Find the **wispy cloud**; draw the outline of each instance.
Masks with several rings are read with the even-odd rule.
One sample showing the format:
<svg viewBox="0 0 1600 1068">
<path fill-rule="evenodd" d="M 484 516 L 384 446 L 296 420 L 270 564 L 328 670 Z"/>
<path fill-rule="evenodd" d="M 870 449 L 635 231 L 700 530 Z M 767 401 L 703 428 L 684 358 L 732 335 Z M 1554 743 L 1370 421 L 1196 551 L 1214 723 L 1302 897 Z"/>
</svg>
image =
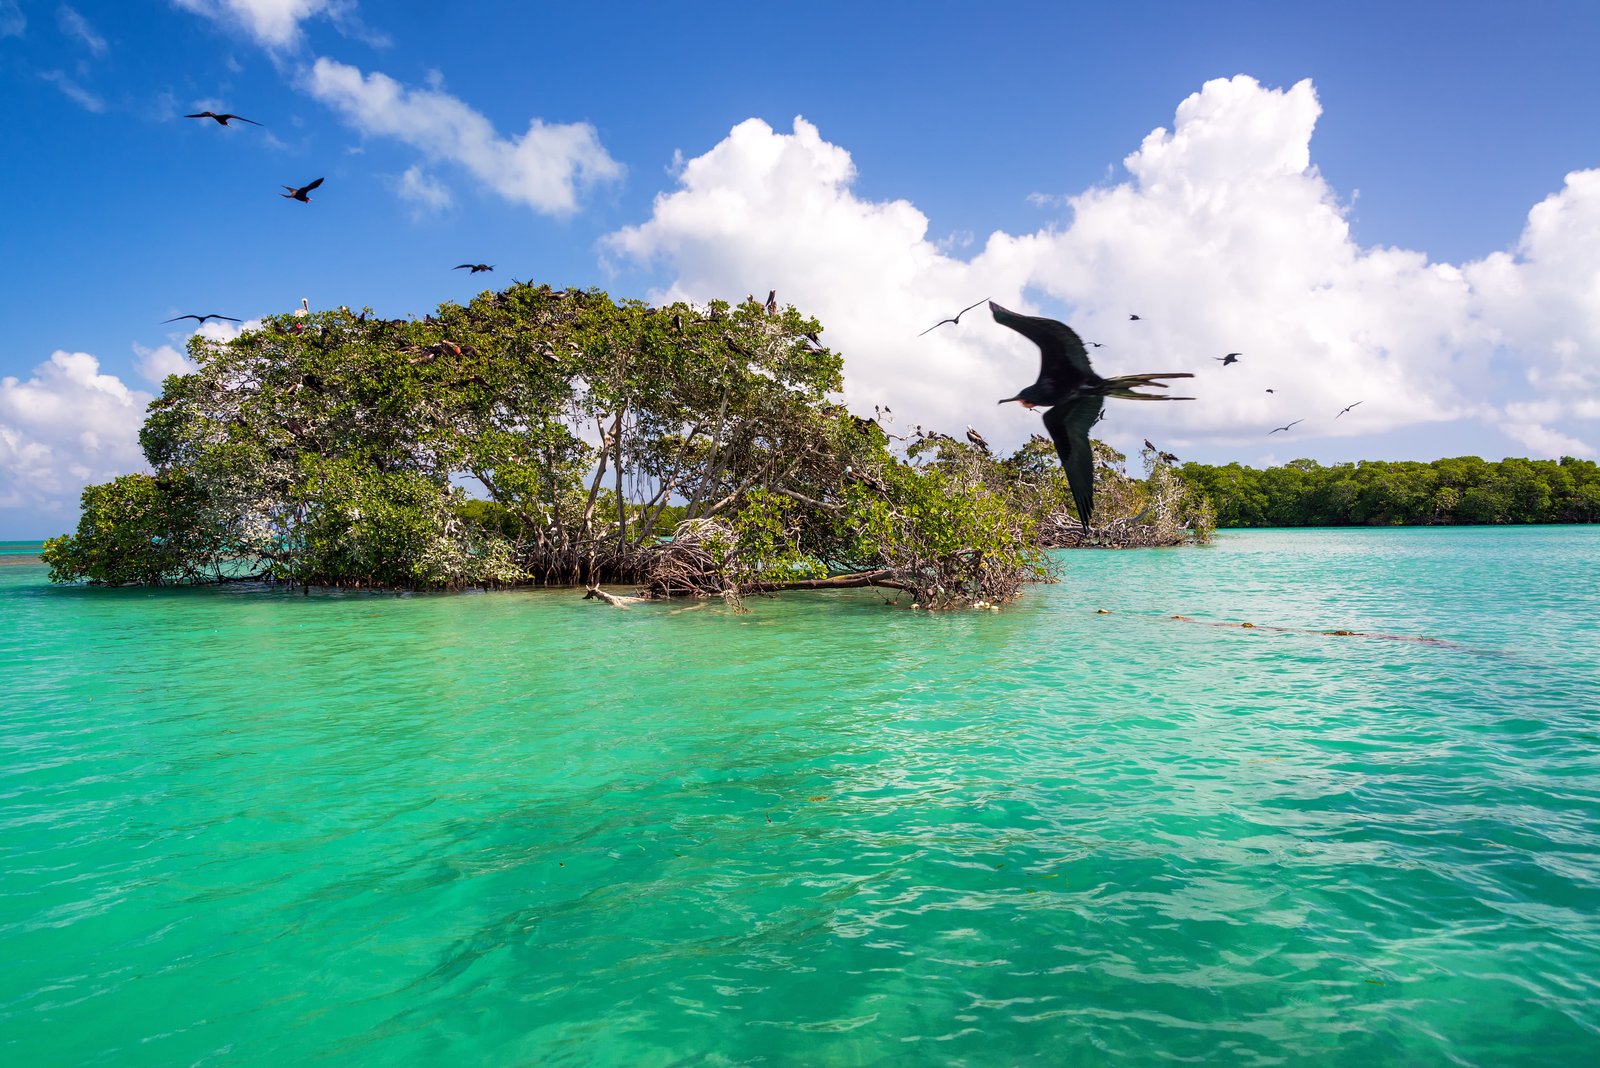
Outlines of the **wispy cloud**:
<svg viewBox="0 0 1600 1068">
<path fill-rule="evenodd" d="M 368 28 L 360 18 L 355 0 L 172 0 L 177 7 L 245 31 L 260 45 L 271 50 L 284 51 L 300 45 L 302 38 L 302 23 L 316 17 L 326 17 L 340 33 L 363 41 L 375 47 L 386 47 L 389 43 L 387 37 Z"/>
<path fill-rule="evenodd" d="M 99 34 L 80 13 L 70 6 L 63 5 L 57 9 L 57 24 L 63 34 L 75 38 L 87 48 L 91 54 L 97 57 L 104 56 L 108 50 L 108 44 L 104 37 Z"/>
<path fill-rule="evenodd" d="M 398 195 L 415 206 L 417 216 L 439 213 L 449 208 L 453 201 L 449 190 L 443 183 L 423 172 L 419 165 L 414 165 L 403 173 L 398 184 Z"/>
<path fill-rule="evenodd" d="M 580 193 L 595 183 L 620 178 L 624 169 L 605 151 L 593 126 L 586 123 L 548 124 L 535 117 L 521 137 L 501 138 L 485 116 L 452 95 L 433 89 L 410 89 L 379 71 L 364 75 L 358 68 L 320 57 L 306 75 L 305 84 L 312 95 L 342 114 L 346 121 L 364 134 L 394 138 L 424 152 L 429 158 L 457 163 L 504 198 L 556 216 L 576 212 Z"/>
<path fill-rule="evenodd" d="M 53 84 L 67 97 L 87 110 L 96 113 L 103 113 L 106 109 L 106 104 L 100 97 L 77 83 L 60 70 L 42 71 L 39 76 L 44 80 Z"/>
<path fill-rule="evenodd" d="M 12 36 L 22 36 L 26 29 L 27 21 L 16 0 L 0 0 L 0 38 Z"/>
</svg>

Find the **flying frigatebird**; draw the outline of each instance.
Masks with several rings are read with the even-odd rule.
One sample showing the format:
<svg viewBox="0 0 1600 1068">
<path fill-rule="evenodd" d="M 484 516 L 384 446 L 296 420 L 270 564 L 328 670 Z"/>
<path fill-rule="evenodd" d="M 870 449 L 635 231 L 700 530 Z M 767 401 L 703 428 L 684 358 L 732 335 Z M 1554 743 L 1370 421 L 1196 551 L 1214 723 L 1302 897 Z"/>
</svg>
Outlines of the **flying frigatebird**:
<svg viewBox="0 0 1600 1068">
<path fill-rule="evenodd" d="M 230 120 L 236 120 L 255 125 L 264 125 L 236 114 L 228 113 L 218 114 L 208 110 L 200 113 L 188 114 L 183 117 L 198 119 L 214 119 L 219 125 L 227 126 Z"/>
<path fill-rule="evenodd" d="M 1298 419 L 1293 421 L 1285 426 L 1279 427 L 1269 431 L 1269 434 L 1274 433 L 1287 431 L 1304 419 Z"/>
<path fill-rule="evenodd" d="M 963 309 L 953 317 L 944 319 L 918 334 L 918 338 L 947 323 L 955 325 L 959 325 L 959 321 L 962 315 L 985 302 L 989 298 L 985 298 Z"/>
<path fill-rule="evenodd" d="M 452 268 L 453 270 L 468 269 L 473 274 L 490 271 L 494 271 L 494 266 L 480 263 L 478 264 L 465 263 Z"/>
<path fill-rule="evenodd" d="M 1356 406 L 1364 402 L 1360 401 L 1357 401 L 1341 410 L 1335 418 L 1340 417 L 1350 411 Z"/>
<path fill-rule="evenodd" d="M 309 192 L 317 188 L 323 183 L 324 179 L 320 177 L 314 181 L 302 187 L 284 185 L 283 188 L 290 191 L 279 195 L 285 198 L 292 199 L 305 203 L 310 203 Z"/>
<path fill-rule="evenodd" d="M 1225 367 L 1234 363 L 1237 363 L 1242 353 L 1235 352 L 1231 352 L 1222 357 L 1213 357 L 1213 359 L 1221 361 Z"/>
<path fill-rule="evenodd" d="M 207 320 L 212 319 L 240 322 L 242 320 L 235 318 L 213 313 L 203 315 L 191 314 L 180 315 L 168 320 L 163 321 L 163 324 L 174 322 L 183 319 L 196 319 L 197 325 L 203 325 Z"/>
<path fill-rule="evenodd" d="M 1037 381 L 1001 403 L 1020 401 L 1026 408 L 1047 407 L 1043 422 L 1056 446 L 1084 529 L 1088 530 L 1093 508 L 1093 459 L 1088 437 L 1089 428 L 1098 420 L 1106 397 L 1141 400 L 1187 400 L 1191 397 L 1172 397 L 1136 392 L 1137 386 L 1167 387 L 1163 379 L 1192 378 L 1192 373 L 1153 373 L 1104 378 L 1093 372 L 1083 341 L 1068 325 L 1052 319 L 1017 314 L 990 301 L 994 320 L 1032 340 L 1040 348 L 1041 368 Z"/>
</svg>

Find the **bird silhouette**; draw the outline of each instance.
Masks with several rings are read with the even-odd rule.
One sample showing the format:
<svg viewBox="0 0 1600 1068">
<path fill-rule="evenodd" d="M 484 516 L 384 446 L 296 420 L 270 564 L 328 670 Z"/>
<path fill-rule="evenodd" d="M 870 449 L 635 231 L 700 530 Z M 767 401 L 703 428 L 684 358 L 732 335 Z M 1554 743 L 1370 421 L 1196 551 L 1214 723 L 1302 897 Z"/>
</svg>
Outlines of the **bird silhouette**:
<svg viewBox="0 0 1600 1068">
<path fill-rule="evenodd" d="M 324 179 L 320 177 L 314 181 L 302 187 L 295 187 L 284 184 L 283 188 L 290 191 L 279 195 L 285 198 L 292 199 L 305 203 L 310 203 L 309 192 L 317 188 L 323 183 Z"/>
<path fill-rule="evenodd" d="M 1275 394 L 1275 389 L 1271 388 L 1267 388 L 1264 392 L 1271 394 Z"/>
<path fill-rule="evenodd" d="M 168 320 L 163 321 L 163 324 L 177 321 L 183 319 L 195 319 L 198 325 L 203 325 L 208 319 L 215 319 L 239 322 L 243 320 L 214 313 L 203 315 L 197 315 L 192 314 L 181 315 Z"/>
<path fill-rule="evenodd" d="M 983 452 L 987 454 L 990 450 L 988 443 L 978 431 L 969 424 L 967 427 L 966 436 L 969 441 Z"/>
<path fill-rule="evenodd" d="M 1358 401 L 1342 409 L 1335 418 L 1340 417 L 1350 411 L 1356 406 L 1364 402 Z"/>
<path fill-rule="evenodd" d="M 1141 316 L 1134 314 L 1129 314 L 1129 321 L 1137 321 L 1141 320 Z"/>
<path fill-rule="evenodd" d="M 1276 433 L 1282 431 L 1287 431 L 1304 419 L 1298 419 L 1282 427 L 1276 428 L 1269 432 L 1269 437 L 1271 433 Z"/>
<path fill-rule="evenodd" d="M 198 113 L 186 115 L 183 117 L 199 119 L 214 119 L 219 125 L 227 126 L 230 120 L 237 120 L 256 125 L 265 125 L 235 114 L 227 113 L 218 114 L 208 110 Z"/>
<path fill-rule="evenodd" d="M 960 318 L 965 312 L 981 305 L 986 302 L 988 298 L 983 299 L 963 309 L 953 317 L 944 319 L 918 334 L 918 338 L 947 323 L 958 325 Z"/>
<path fill-rule="evenodd" d="M 775 289 L 770 289 L 767 300 L 764 305 L 764 309 L 767 315 L 771 316 L 775 316 L 778 310 L 778 306 L 776 300 L 776 293 Z"/>
<path fill-rule="evenodd" d="M 464 263 L 451 269 L 469 269 L 472 274 L 494 270 L 494 265 Z"/>
<path fill-rule="evenodd" d="M 1158 454 L 1158 459 L 1164 463 L 1175 463 L 1179 461 L 1179 457 L 1169 452 L 1163 451 Z"/>
<path fill-rule="evenodd" d="M 1026 408 L 1049 407 L 1042 420 L 1057 448 L 1084 530 L 1088 531 L 1093 509 L 1093 457 L 1087 433 L 1101 415 L 1105 397 L 1141 400 L 1186 400 L 1194 398 L 1163 396 L 1135 391 L 1140 385 L 1167 389 L 1164 379 L 1193 378 L 1193 373 L 1151 373 L 1105 378 L 1093 372 L 1083 341 L 1068 325 L 1055 320 L 1018 314 L 991 302 L 990 307 L 996 321 L 1032 340 L 1040 348 L 1041 366 L 1037 381 L 1001 403 L 1020 401 Z"/>
<path fill-rule="evenodd" d="M 1152 452 L 1157 452 L 1156 448 L 1152 442 L 1147 438 L 1143 439 L 1144 448 Z"/>
<path fill-rule="evenodd" d="M 1235 352 L 1227 354 L 1223 357 L 1213 357 L 1213 359 L 1221 361 L 1225 367 L 1226 366 L 1239 362 L 1239 357 L 1243 354 Z"/>
</svg>

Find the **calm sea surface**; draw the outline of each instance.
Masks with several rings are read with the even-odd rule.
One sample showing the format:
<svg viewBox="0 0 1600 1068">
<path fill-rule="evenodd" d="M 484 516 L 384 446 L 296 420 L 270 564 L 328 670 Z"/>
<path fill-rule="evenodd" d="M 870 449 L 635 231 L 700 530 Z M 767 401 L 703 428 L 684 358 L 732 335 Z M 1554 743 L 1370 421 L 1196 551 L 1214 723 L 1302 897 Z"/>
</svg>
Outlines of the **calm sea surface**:
<svg viewBox="0 0 1600 1068">
<path fill-rule="evenodd" d="M 0 1063 L 43 1064 L 1124 1064 L 1581 1065 L 1600 1058 L 1600 528 L 1236 531 L 1207 549 L 1068 554 L 1062 580 L 1003 611 L 924 616 L 862 591 L 750 602 L 751 612 L 650 604 L 619 612 L 568 591 L 441 596 L 58 589 L 13 545 L 0 566 Z M 1441 643 L 1267 629 L 1367 631 Z"/>
</svg>

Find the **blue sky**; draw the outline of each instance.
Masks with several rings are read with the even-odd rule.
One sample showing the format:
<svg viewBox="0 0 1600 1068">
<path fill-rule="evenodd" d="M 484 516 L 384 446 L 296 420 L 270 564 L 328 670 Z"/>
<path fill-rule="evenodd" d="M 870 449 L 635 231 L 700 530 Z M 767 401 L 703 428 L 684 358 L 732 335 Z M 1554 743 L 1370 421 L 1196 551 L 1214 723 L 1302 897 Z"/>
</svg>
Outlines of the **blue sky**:
<svg viewBox="0 0 1600 1068">
<path fill-rule="evenodd" d="M 0 0 L 0 185 L 5 193 L 0 265 L 0 539 L 69 529 L 82 483 L 139 467 L 133 433 L 162 372 L 179 368 L 186 334 L 160 321 L 189 311 L 252 318 L 298 306 L 370 305 L 385 315 L 418 314 L 514 276 L 656 299 L 736 298 L 770 289 L 821 319 L 846 362 L 847 399 L 860 410 L 888 402 L 909 421 L 978 426 L 994 442 L 1013 445 L 1037 429 L 1036 417 L 992 403 L 1034 375 L 1032 351 L 981 317 L 918 340 L 917 331 L 981 297 L 1062 317 L 1105 344 L 1094 356 L 1101 371 L 1194 370 L 1199 400 L 1187 405 L 1115 405 L 1101 429 L 1121 448 L 1149 435 L 1185 458 L 1209 462 L 1594 455 L 1600 432 L 1600 228 L 1600 4 L 1094 4 L 805 4 L 767 13 L 750 5 L 363 4 L 322 0 L 179 0 L 136 4 Z M 265 123 L 226 129 L 180 116 L 209 107 Z M 325 176 L 308 206 L 275 194 Z M 493 276 L 448 270 L 464 260 L 497 264 Z M 1247 356 L 1224 374 L 1209 358 L 1235 349 Z M 1264 430 L 1303 417 L 1294 442 Z"/>
</svg>

